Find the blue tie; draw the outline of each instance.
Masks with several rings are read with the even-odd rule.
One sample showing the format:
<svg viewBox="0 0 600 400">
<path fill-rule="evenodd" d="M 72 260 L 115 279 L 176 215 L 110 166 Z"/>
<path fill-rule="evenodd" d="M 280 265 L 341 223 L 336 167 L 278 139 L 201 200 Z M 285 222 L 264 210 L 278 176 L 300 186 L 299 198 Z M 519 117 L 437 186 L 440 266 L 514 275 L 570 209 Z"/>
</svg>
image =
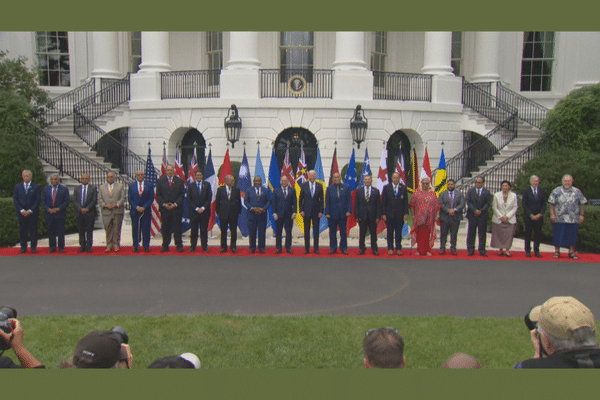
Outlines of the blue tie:
<svg viewBox="0 0 600 400">
<path fill-rule="evenodd" d="M 197 182 L 198 192 L 200 196 L 201 193 L 201 183 L 203 182 L 199 181 Z"/>
</svg>

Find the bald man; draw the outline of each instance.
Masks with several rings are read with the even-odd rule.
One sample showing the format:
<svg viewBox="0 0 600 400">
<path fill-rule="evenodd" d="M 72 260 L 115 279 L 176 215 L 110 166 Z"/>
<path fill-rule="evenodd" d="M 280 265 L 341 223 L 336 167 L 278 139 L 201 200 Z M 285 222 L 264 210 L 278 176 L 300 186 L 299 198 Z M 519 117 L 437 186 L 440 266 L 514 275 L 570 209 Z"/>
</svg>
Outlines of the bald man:
<svg viewBox="0 0 600 400">
<path fill-rule="evenodd" d="M 455 353 L 446 360 L 442 366 L 442 369 L 480 369 L 481 366 L 477 359 L 474 357 L 465 353 Z"/>
</svg>

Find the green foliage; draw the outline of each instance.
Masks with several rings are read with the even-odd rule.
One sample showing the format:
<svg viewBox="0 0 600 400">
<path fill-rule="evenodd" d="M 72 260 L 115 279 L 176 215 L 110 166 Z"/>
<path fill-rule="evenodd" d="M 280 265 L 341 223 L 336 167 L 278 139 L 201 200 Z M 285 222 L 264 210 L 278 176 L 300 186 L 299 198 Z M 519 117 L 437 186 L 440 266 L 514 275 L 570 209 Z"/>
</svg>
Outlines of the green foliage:
<svg viewBox="0 0 600 400">
<path fill-rule="evenodd" d="M 13 246 L 20 242 L 19 233 L 19 226 L 18 219 L 16 215 L 14 202 L 12 197 L 12 198 L 0 198 L 0 219 L 2 221 L 2 229 L 0 229 L 0 247 L 8 247 Z M 67 208 L 66 212 L 67 216 L 65 226 L 65 230 L 66 234 L 77 232 L 76 222 L 74 216 L 73 197 Z M 47 237 L 47 225 L 44 217 L 45 211 L 41 204 L 40 209 L 38 223 L 38 239 Z M 12 195 L 12 188 L 11 190 L 11 197 Z"/>
<path fill-rule="evenodd" d="M 568 147 L 575 150 L 588 150 L 594 152 L 600 152 L 600 84 L 597 84 L 572 91 L 569 95 L 559 101 L 555 107 L 549 112 L 543 127 L 550 135 L 552 149 L 558 149 Z"/>
</svg>

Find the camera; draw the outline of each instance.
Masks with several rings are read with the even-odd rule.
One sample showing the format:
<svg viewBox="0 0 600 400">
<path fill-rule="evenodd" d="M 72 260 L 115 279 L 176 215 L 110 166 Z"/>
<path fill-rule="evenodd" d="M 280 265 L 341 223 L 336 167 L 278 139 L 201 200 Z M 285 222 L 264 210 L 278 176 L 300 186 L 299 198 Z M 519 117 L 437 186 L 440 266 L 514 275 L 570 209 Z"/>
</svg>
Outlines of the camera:
<svg viewBox="0 0 600 400">
<path fill-rule="evenodd" d="M 0 329 L 7 334 L 11 333 L 15 326 L 14 322 L 7 320 L 10 318 L 17 318 L 17 310 L 9 306 L 2 306 L 0 309 Z M 0 351 L 6 350 L 10 348 L 9 344 L 2 340 L 0 342 Z"/>
<path fill-rule="evenodd" d="M 532 309 L 528 311 L 524 318 L 524 321 L 527 327 L 530 331 L 536 329 L 537 327 L 537 321 L 532 321 L 530 318 L 530 314 Z"/>
<path fill-rule="evenodd" d="M 111 332 L 117 337 L 118 341 L 122 344 L 128 344 L 129 340 L 129 338 L 127 334 L 126 333 L 124 328 L 120 326 L 116 326 L 112 328 L 111 327 Z"/>
</svg>

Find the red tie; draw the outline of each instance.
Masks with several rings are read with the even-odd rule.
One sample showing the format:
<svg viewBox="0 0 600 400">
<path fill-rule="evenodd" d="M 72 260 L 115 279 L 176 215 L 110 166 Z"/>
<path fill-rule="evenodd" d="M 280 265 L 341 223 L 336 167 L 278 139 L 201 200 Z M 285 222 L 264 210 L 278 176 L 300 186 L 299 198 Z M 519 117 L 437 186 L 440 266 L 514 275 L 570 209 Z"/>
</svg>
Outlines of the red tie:
<svg viewBox="0 0 600 400">
<path fill-rule="evenodd" d="M 141 198 L 143 192 L 142 188 L 142 184 L 143 183 L 139 182 L 139 194 Z"/>
<path fill-rule="evenodd" d="M 53 207 L 55 206 L 55 202 L 57 194 L 57 188 L 55 187 L 53 187 L 52 199 L 52 203 Z"/>
<path fill-rule="evenodd" d="M 172 179 L 169 179 L 169 185 L 171 188 L 172 184 Z"/>
</svg>

